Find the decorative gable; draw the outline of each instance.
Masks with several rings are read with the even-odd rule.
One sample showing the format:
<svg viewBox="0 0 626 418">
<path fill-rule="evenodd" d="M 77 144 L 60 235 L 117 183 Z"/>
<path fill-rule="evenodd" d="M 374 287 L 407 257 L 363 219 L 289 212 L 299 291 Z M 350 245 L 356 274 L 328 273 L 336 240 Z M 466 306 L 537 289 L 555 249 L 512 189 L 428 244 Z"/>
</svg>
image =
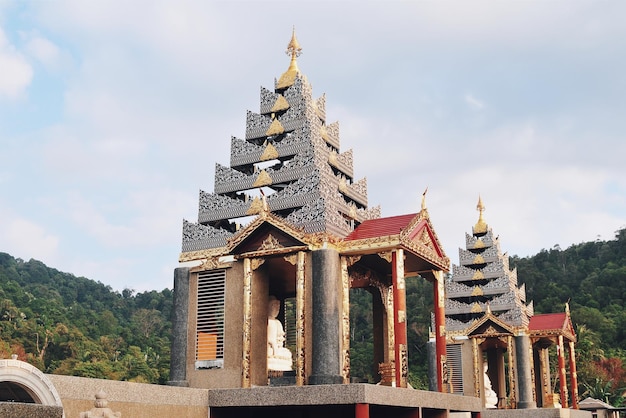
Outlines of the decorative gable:
<svg viewBox="0 0 626 418">
<path fill-rule="evenodd" d="M 483 336 L 485 337 L 494 336 L 513 335 L 513 329 L 498 319 L 493 314 L 489 313 L 482 317 L 479 321 L 475 322 L 473 326 L 468 329 L 468 336 Z"/>
<path fill-rule="evenodd" d="M 230 241 L 229 246 L 230 253 L 236 255 L 257 256 L 264 255 L 279 254 L 302 250 L 308 248 L 308 243 L 304 241 L 304 235 L 279 220 L 265 216 L 262 216 L 249 225 Z"/>
</svg>

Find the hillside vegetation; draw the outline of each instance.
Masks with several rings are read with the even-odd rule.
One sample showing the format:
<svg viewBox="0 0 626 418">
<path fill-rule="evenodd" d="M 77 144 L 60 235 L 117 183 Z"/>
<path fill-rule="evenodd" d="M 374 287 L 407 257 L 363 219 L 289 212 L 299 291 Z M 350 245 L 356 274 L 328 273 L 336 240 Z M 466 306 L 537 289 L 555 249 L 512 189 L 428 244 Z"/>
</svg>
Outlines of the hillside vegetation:
<svg viewBox="0 0 626 418">
<path fill-rule="evenodd" d="M 48 373 L 164 384 L 168 379 L 169 367 L 172 293 L 169 289 L 139 293 L 126 289 L 119 293 L 104 284 L 53 269 L 36 260 L 24 261 L 0 252 L 0 358 L 6 358 L 13 354 Z M 562 312 L 568 300 L 578 337 L 577 350 L 580 396 L 592 396 L 617 405 L 624 404 L 626 347 L 626 228 L 616 232 L 615 240 L 580 243 L 563 250 L 557 245 L 530 257 L 511 257 L 511 267 L 517 267 L 519 282 L 526 284 L 527 300 L 533 300 L 536 313 Z M 410 381 L 415 388 L 428 388 L 426 344 L 428 340 L 432 294 L 431 284 L 419 278 L 407 278 L 407 292 Z M 352 290 L 351 295 L 351 363 L 353 376 L 374 382 L 376 372 L 372 367 L 372 330 L 371 295 L 365 290 Z"/>
<path fill-rule="evenodd" d="M 53 269 L 36 260 L 25 261 L 16 259 L 5 253 L 0 253 L 0 358 L 8 358 L 13 354 L 48 373 L 153 383 L 166 383 L 169 375 L 169 365 L 172 292 L 168 289 L 135 294 L 132 290 L 126 289 L 120 293 L 101 283 Z"/>
</svg>

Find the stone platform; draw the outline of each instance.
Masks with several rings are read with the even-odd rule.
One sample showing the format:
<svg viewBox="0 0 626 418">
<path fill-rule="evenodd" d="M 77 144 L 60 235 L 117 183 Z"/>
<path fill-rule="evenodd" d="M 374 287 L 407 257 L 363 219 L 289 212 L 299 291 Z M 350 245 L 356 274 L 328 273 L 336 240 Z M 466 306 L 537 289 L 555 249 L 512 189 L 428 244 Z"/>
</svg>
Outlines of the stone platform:
<svg viewBox="0 0 626 418">
<path fill-rule="evenodd" d="M 326 418 L 345 417 L 390 418 L 396 417 L 417 418 L 447 418 L 450 412 L 468 412 L 469 416 L 478 417 L 483 410 L 481 401 L 477 398 L 426 391 L 365 384 L 315 385 L 297 387 L 293 386 L 277 387 L 256 387 L 248 389 L 209 389 L 209 409 L 211 418 L 223 418 L 270 417 L 274 418 L 291 417 L 295 418 L 322 417 Z"/>
<path fill-rule="evenodd" d="M 481 418 L 592 418 L 592 413 L 589 411 L 561 408 L 540 408 L 536 409 L 527 409 L 505 410 L 484 410 L 481 414 Z"/>
</svg>

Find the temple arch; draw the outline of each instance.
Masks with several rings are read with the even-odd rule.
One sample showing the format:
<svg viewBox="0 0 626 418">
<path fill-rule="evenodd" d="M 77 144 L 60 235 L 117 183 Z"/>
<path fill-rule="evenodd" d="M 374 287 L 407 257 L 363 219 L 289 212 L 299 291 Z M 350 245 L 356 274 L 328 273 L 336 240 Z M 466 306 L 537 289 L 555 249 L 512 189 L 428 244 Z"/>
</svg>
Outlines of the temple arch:
<svg viewBox="0 0 626 418">
<path fill-rule="evenodd" d="M 39 370 L 33 366 L 25 362 L 17 360 L 15 355 L 13 359 L 0 359 L 0 402 L 5 402 L 9 401 L 27 403 L 33 403 L 52 406 L 62 406 L 61 399 L 56 389 L 50 380 Z"/>
</svg>

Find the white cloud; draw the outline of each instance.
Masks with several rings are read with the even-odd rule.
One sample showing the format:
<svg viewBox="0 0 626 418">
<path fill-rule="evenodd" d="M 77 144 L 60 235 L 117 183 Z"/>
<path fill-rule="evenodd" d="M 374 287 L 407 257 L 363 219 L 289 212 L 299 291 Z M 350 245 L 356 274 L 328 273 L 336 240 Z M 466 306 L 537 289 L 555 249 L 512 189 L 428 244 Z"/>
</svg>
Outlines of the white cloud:
<svg viewBox="0 0 626 418">
<path fill-rule="evenodd" d="M 33 57 L 44 65 L 47 69 L 52 70 L 58 69 L 61 63 L 61 52 L 57 45 L 48 39 L 35 32 L 28 33 L 22 33 L 22 37 L 26 40 L 25 49 L 26 53 Z"/>
<path fill-rule="evenodd" d="M 0 225 L 0 247 L 6 251 L 10 249 L 10 253 L 16 257 L 22 257 L 26 259 L 34 258 L 49 263 L 55 263 L 58 258 L 59 243 L 60 241 L 59 237 L 46 231 L 43 227 L 30 220 L 15 216 L 1 210 L 3 221 Z"/>
<path fill-rule="evenodd" d="M 31 82 L 33 77 L 33 70 L 23 55 L 8 41 L 2 28 L 0 26 L 0 97 L 5 96 L 12 99 L 16 98 L 22 95 Z"/>
<path fill-rule="evenodd" d="M 466 103 L 471 109 L 476 110 L 480 110 L 484 108 L 485 104 L 480 100 L 476 98 L 470 94 L 466 94 L 464 98 Z"/>
</svg>

